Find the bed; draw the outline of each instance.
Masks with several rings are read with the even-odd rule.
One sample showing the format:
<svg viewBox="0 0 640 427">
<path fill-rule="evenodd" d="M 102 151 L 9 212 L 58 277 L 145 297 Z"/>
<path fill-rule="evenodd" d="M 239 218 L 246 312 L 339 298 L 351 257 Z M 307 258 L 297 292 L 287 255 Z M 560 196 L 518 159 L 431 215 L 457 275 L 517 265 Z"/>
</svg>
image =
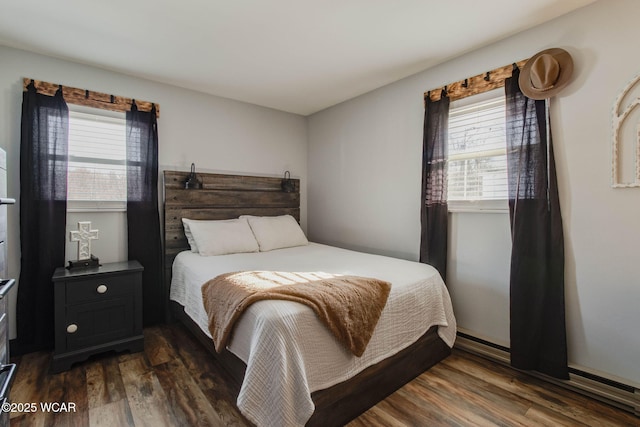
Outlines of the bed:
<svg viewBox="0 0 640 427">
<path fill-rule="evenodd" d="M 262 252 L 238 253 L 205 257 L 191 251 L 183 229 L 182 218 L 221 220 L 247 215 L 272 217 L 290 215 L 299 221 L 299 180 L 294 180 L 293 192 L 282 192 L 279 178 L 210 174 L 199 174 L 204 189 L 186 191 L 183 184 L 189 174 L 185 172 L 164 171 L 166 291 L 172 315 L 185 324 L 231 374 L 234 384 L 229 384 L 238 394 L 237 406 L 248 419 L 258 425 L 343 425 L 448 355 L 455 339 L 455 322 L 448 293 L 441 278 L 432 267 L 414 262 L 356 252 L 314 243 Z M 319 323 L 310 309 L 300 304 L 287 301 L 261 301 L 250 306 L 235 326 L 232 340 L 221 354 L 216 353 L 208 329 L 200 288 L 204 282 L 222 273 L 245 270 L 316 271 L 380 278 L 392 284 L 391 292 L 371 340 L 362 356 L 355 357 L 338 344 L 332 335 Z"/>
</svg>

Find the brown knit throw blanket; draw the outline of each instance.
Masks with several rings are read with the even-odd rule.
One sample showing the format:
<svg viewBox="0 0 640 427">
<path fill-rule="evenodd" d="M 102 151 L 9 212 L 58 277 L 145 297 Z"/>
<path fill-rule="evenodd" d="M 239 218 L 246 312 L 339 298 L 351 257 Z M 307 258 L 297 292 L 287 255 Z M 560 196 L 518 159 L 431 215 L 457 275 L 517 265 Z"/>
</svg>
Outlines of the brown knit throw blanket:
<svg viewBox="0 0 640 427">
<path fill-rule="evenodd" d="M 209 330 L 212 335 L 216 349 L 219 353 L 226 347 L 235 322 L 249 305 L 260 300 L 273 299 L 294 301 L 307 305 L 314 311 L 322 323 L 334 334 L 338 341 L 358 357 L 362 355 L 370 339 L 387 300 L 391 287 L 390 283 L 376 279 L 361 277 L 337 275 L 326 273 L 305 273 L 258 271 L 247 271 L 222 274 L 202 285 L 203 302 L 209 319 Z"/>
</svg>

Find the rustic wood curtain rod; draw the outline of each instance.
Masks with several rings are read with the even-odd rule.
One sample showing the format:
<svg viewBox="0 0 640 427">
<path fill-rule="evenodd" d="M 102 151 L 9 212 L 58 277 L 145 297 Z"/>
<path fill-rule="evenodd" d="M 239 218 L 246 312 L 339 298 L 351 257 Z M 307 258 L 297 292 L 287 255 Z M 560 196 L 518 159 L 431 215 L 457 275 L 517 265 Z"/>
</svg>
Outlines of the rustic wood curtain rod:
<svg viewBox="0 0 640 427">
<path fill-rule="evenodd" d="M 23 90 L 26 91 L 29 84 L 33 81 L 38 93 L 53 96 L 60 87 L 62 89 L 63 97 L 66 102 L 73 104 L 120 112 L 125 112 L 130 111 L 133 99 L 81 89 L 40 81 L 28 78 L 23 78 Z M 151 111 L 153 105 L 155 105 L 157 118 L 160 114 L 160 106 L 151 102 L 135 100 L 135 103 L 139 111 Z"/>
<path fill-rule="evenodd" d="M 505 79 L 511 77 L 514 65 L 521 69 L 527 61 L 527 59 L 495 69 L 482 74 L 467 78 L 463 80 L 451 83 L 443 87 L 432 89 L 424 93 L 425 101 L 429 96 L 432 101 L 440 100 L 442 91 L 445 90 L 450 100 L 453 101 L 465 98 L 474 95 L 486 92 L 504 86 Z"/>
</svg>

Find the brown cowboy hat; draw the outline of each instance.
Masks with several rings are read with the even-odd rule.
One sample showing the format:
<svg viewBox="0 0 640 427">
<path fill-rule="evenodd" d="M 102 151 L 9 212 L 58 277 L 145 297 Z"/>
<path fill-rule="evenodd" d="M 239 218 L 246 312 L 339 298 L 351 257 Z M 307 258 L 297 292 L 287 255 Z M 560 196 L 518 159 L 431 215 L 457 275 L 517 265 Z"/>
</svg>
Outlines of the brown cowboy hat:
<svg viewBox="0 0 640 427">
<path fill-rule="evenodd" d="M 527 97 L 538 100 L 549 98 L 555 95 L 569 83 L 573 69 L 573 62 L 569 53 L 563 49 L 559 48 L 550 48 L 542 51 L 536 54 L 527 61 L 520 72 L 519 81 L 519 85 L 521 90 Z"/>
</svg>

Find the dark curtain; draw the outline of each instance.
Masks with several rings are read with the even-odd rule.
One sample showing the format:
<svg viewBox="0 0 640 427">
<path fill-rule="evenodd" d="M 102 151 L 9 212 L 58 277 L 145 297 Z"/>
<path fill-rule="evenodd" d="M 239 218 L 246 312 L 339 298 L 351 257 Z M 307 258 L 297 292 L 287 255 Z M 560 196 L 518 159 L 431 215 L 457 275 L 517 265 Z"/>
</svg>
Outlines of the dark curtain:
<svg viewBox="0 0 640 427">
<path fill-rule="evenodd" d="M 421 228 L 420 261 L 434 266 L 439 272 L 445 282 L 446 280 L 447 239 L 448 225 L 447 182 L 447 170 L 446 166 L 447 154 L 449 107 L 450 102 L 446 92 L 442 91 L 441 99 L 433 102 L 428 95 L 425 99 L 425 110 L 423 140 L 422 190 L 421 207 Z"/>
<path fill-rule="evenodd" d="M 512 237 L 511 273 L 510 278 L 510 327 L 511 365 L 519 369 L 534 370 L 562 379 L 568 379 L 564 292 L 564 243 L 551 134 L 548 124 L 548 110 L 544 101 L 535 101 L 523 95 L 518 85 L 519 70 L 515 69 L 512 77 L 505 81 L 509 203 Z"/>
<path fill-rule="evenodd" d="M 162 258 L 158 204 L 158 137 L 155 105 L 150 112 L 138 111 L 134 100 L 131 110 L 126 115 L 127 175 L 127 213 L 128 235 L 128 259 L 139 261 L 144 268 L 143 277 L 143 322 L 146 327 L 164 320 L 164 296 L 161 265 Z"/>
<path fill-rule="evenodd" d="M 38 94 L 32 81 L 23 95 L 21 131 L 20 164 L 20 225 L 21 267 L 17 299 L 17 338 L 12 343 L 11 353 L 15 355 L 54 348 L 54 299 L 51 278 L 55 269 L 64 266 L 65 254 L 68 133 L 68 109 L 60 89 L 52 96 Z"/>
</svg>

